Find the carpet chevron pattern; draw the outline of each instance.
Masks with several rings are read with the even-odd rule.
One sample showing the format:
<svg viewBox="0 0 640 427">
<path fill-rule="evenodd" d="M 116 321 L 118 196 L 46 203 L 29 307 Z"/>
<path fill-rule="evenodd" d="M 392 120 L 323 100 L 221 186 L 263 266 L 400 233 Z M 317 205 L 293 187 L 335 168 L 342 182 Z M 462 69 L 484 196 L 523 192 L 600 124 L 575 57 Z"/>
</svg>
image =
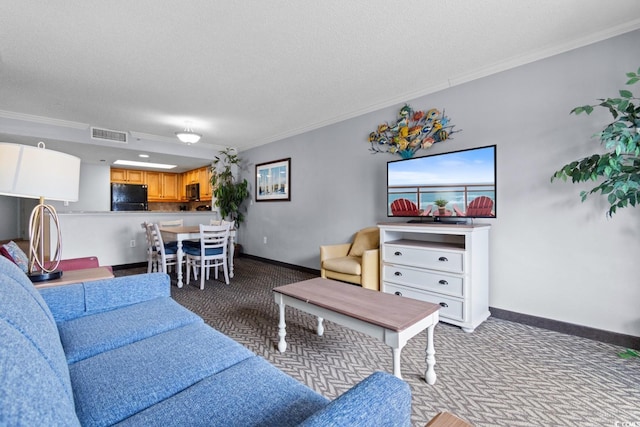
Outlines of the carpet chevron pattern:
<svg viewBox="0 0 640 427">
<path fill-rule="evenodd" d="M 617 357 L 620 347 L 498 319 L 491 318 L 469 335 L 456 327 L 441 323 L 436 327 L 435 338 L 437 383 L 431 387 L 424 382 L 426 333 L 413 337 L 402 351 L 402 375 L 412 388 L 412 423 L 421 427 L 438 412 L 447 410 L 467 420 L 477 427 L 490 426 L 526 427 L 533 426 L 640 426 L 640 359 L 623 360 Z M 203 291 L 194 286 L 172 287 L 172 296 L 180 303 L 202 316 L 208 324 L 231 337 L 290 375 L 329 398 L 336 397 L 376 370 L 392 371 L 391 349 L 374 339 L 331 322 L 325 322 L 325 336 L 319 337 L 315 334 L 316 318 L 288 307 L 286 315 L 288 350 L 284 353 L 278 353 L 278 311 L 271 291 L 274 287 L 315 277 L 308 273 L 247 258 L 238 258 L 235 263 L 235 276 L 228 286 L 219 281 L 208 280 Z M 143 272 L 144 268 L 115 271 L 118 276 Z"/>
</svg>

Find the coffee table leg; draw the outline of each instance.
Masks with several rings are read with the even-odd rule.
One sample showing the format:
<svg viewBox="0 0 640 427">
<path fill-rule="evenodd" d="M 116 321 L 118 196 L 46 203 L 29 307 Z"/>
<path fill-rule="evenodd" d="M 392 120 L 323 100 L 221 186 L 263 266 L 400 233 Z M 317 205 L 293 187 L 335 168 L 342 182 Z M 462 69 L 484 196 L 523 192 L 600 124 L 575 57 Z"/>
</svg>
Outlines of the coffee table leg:
<svg viewBox="0 0 640 427">
<path fill-rule="evenodd" d="M 393 373 L 397 378 L 402 379 L 400 366 L 401 354 L 402 347 L 394 347 L 392 348 L 393 360 Z"/>
<path fill-rule="evenodd" d="M 285 304 L 281 299 L 278 303 L 279 307 L 279 326 L 278 324 L 279 329 L 278 336 L 279 334 L 278 350 L 281 352 L 286 352 L 287 344 L 285 340 L 286 333 L 285 312 Z"/>
<path fill-rule="evenodd" d="M 434 335 L 435 323 L 427 328 L 427 340 L 426 357 L 427 369 L 425 375 L 426 382 L 431 385 L 435 384 L 437 378 L 434 367 L 436 363 L 435 356 L 434 339 Z"/>
<path fill-rule="evenodd" d="M 317 332 L 318 336 L 322 336 L 324 332 L 323 319 L 322 317 L 318 317 L 318 319 Z"/>
</svg>

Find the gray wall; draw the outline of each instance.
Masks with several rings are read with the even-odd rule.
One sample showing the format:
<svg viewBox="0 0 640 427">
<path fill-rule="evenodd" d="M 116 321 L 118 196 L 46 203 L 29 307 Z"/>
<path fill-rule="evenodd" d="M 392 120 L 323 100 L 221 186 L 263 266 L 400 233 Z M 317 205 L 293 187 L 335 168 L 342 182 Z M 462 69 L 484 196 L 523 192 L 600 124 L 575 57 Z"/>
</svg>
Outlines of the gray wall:
<svg viewBox="0 0 640 427">
<path fill-rule="evenodd" d="M 6 196 L 0 196 L 0 240 L 5 240 L 20 237 L 19 228 L 19 199 Z"/>
<path fill-rule="evenodd" d="M 585 186 L 559 182 L 550 184 L 551 174 L 566 163 L 599 150 L 598 142 L 590 137 L 611 121 L 606 112 L 584 116 L 568 115 L 572 107 L 594 102 L 598 98 L 616 95 L 626 82 L 625 73 L 640 67 L 640 32 L 636 31 L 606 41 L 464 84 L 421 98 L 407 101 L 416 109 L 442 108 L 462 132 L 455 134 L 453 139 L 420 152 L 426 155 L 492 144 L 498 147 L 497 219 L 481 221 L 492 224 L 490 252 L 491 272 L 490 305 L 498 308 L 636 336 L 640 336 L 640 289 L 634 268 L 640 254 L 640 210 L 623 210 L 610 219 L 605 216 L 606 202 L 597 198 L 581 203 L 578 194 Z M 246 221 L 241 228 L 238 239 L 248 254 L 297 265 L 319 269 L 319 245 L 349 241 L 356 229 L 386 221 L 386 162 L 398 158 L 388 154 L 370 154 L 367 135 L 381 123 L 394 120 L 401 104 L 300 135 L 242 152 L 245 162 L 242 173 L 255 188 L 255 164 L 290 157 L 292 164 L 291 202 L 250 202 Z M 640 86 L 636 85 L 634 91 L 640 94 Z"/>
</svg>

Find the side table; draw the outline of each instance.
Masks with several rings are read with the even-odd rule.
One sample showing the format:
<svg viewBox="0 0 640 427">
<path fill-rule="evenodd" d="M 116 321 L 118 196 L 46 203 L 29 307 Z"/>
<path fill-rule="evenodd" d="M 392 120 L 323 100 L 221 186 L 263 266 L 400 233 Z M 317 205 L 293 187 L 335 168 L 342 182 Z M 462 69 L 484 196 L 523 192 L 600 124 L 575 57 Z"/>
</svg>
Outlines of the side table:
<svg viewBox="0 0 640 427">
<path fill-rule="evenodd" d="M 61 278 L 44 282 L 39 282 L 33 285 L 38 289 L 71 284 L 97 280 L 114 278 L 112 271 L 106 267 L 93 268 L 83 269 L 64 271 Z"/>
</svg>

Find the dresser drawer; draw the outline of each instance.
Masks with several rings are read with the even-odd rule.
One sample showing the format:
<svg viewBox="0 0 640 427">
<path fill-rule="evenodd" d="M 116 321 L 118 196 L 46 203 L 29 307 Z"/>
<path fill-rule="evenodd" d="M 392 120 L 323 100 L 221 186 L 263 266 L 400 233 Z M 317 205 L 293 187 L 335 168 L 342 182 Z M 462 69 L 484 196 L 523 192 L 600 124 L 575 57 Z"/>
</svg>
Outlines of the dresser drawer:
<svg viewBox="0 0 640 427">
<path fill-rule="evenodd" d="M 464 321 L 464 302 L 454 299 L 422 291 L 408 287 L 386 282 L 383 283 L 383 288 L 385 293 L 389 293 L 438 304 L 441 306 L 440 311 L 440 317 L 461 321 Z"/>
<path fill-rule="evenodd" d="M 415 288 L 442 293 L 458 297 L 463 297 L 464 281 L 463 277 L 448 274 L 431 270 L 418 269 L 399 265 L 385 264 L 383 267 L 382 280 L 399 284 L 408 285 Z"/>
<path fill-rule="evenodd" d="M 395 264 L 401 264 L 427 268 L 443 271 L 462 273 L 464 270 L 463 262 L 464 252 L 462 251 L 434 249 L 390 244 L 385 244 L 383 248 L 383 261 Z"/>
</svg>

